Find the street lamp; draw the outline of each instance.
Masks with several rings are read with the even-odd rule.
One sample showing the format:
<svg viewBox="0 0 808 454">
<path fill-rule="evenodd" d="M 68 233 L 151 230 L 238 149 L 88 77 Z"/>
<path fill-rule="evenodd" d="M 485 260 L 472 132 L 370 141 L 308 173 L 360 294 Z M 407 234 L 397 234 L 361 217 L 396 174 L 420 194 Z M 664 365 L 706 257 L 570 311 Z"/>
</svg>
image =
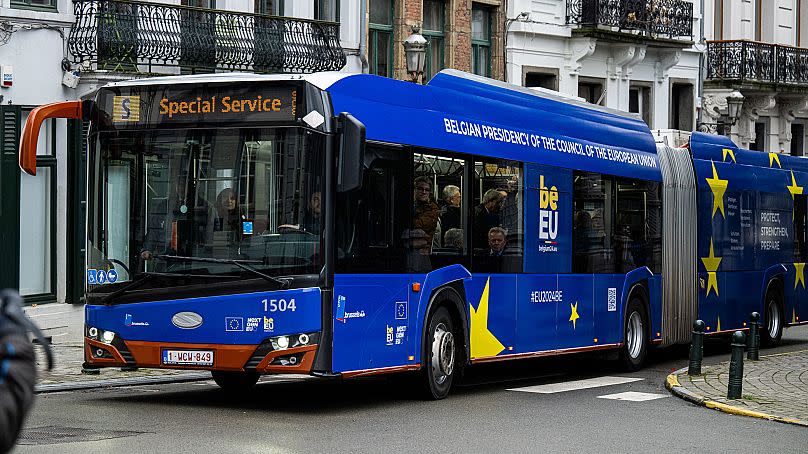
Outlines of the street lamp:
<svg viewBox="0 0 808 454">
<path fill-rule="evenodd" d="M 728 116 L 731 122 L 731 125 L 735 125 L 735 124 L 739 118 L 741 110 L 744 101 L 744 97 L 738 90 L 734 90 L 727 96 Z"/>
<path fill-rule="evenodd" d="M 717 127 L 720 126 L 734 126 L 739 119 L 741 114 L 741 111 L 744 100 L 744 96 L 737 90 L 733 90 L 726 98 L 727 104 L 727 118 L 728 122 L 723 121 L 720 119 L 715 123 L 701 122 L 698 126 L 697 130 L 704 132 L 710 132 L 716 128 L 711 128 L 711 126 Z"/>
<path fill-rule="evenodd" d="M 418 82 L 424 71 L 426 55 L 427 41 L 420 33 L 420 26 L 413 26 L 411 35 L 406 38 L 403 43 L 405 54 L 406 65 L 407 71 L 413 82 Z"/>
</svg>

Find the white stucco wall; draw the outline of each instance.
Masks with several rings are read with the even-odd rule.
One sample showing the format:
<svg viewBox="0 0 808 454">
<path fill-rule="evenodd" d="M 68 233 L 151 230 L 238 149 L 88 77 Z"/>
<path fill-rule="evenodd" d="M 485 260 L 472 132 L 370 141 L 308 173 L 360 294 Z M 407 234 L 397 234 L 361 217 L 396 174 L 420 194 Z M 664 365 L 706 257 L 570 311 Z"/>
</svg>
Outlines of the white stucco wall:
<svg viewBox="0 0 808 454">
<path fill-rule="evenodd" d="M 525 72 L 535 69 L 558 73 L 558 91 L 573 96 L 578 96 L 578 81 L 582 78 L 595 78 L 604 81 L 605 94 L 604 105 L 624 110 L 629 109 L 629 91 L 633 83 L 650 88 L 650 128 L 669 128 L 671 85 L 671 77 L 680 82 L 692 83 L 694 90 L 698 87 L 700 47 L 687 48 L 678 52 L 678 61 L 671 67 L 673 55 L 678 49 L 664 49 L 643 43 L 636 45 L 579 37 L 572 34 L 572 27 L 566 24 L 567 0 L 509 0 L 508 5 L 508 34 L 506 48 L 508 64 L 506 68 L 507 81 L 521 85 Z M 697 0 L 694 5 L 694 41 L 699 42 L 701 11 Z M 694 111 L 698 94 L 694 93 Z"/>
</svg>

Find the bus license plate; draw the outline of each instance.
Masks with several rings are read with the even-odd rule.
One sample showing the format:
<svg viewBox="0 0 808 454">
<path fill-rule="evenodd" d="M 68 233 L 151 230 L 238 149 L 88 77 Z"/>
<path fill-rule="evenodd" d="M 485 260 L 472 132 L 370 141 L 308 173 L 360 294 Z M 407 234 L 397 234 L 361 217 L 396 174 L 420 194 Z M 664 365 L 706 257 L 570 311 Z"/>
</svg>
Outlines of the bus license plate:
<svg viewBox="0 0 808 454">
<path fill-rule="evenodd" d="M 213 364 L 214 352 L 210 350 L 162 350 L 162 364 L 167 365 L 191 365 L 212 366 Z"/>
</svg>

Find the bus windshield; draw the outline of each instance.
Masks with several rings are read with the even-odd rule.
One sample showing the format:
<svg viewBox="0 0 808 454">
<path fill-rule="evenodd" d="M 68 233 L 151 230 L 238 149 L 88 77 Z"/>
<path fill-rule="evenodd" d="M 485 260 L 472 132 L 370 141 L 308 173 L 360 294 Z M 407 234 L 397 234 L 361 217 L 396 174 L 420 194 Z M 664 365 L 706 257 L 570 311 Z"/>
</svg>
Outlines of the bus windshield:
<svg viewBox="0 0 808 454">
<path fill-rule="evenodd" d="M 321 266 L 323 159 L 324 140 L 320 134 L 297 128 L 183 129 L 100 132 L 93 141 L 98 146 L 90 156 L 88 195 L 88 288 L 129 281 L 137 276 L 150 274 L 228 278 L 272 278 L 280 275 L 320 273 Z"/>
</svg>

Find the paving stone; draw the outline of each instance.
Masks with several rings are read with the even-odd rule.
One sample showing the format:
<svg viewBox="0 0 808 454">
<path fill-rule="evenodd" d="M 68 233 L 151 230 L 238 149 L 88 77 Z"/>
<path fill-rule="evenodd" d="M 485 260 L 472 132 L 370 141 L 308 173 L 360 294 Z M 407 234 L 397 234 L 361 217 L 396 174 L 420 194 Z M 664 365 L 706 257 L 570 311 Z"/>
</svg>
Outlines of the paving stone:
<svg viewBox="0 0 808 454">
<path fill-rule="evenodd" d="M 89 375 L 82 373 L 82 365 L 84 361 L 84 355 L 83 344 L 58 344 L 52 345 L 54 356 L 54 368 L 50 371 L 46 370 L 46 360 L 42 347 L 36 346 L 38 373 L 38 385 L 51 385 L 78 382 L 106 381 L 111 379 L 166 376 L 178 376 L 186 375 L 190 371 L 165 369 L 148 369 L 142 368 L 135 371 L 123 371 L 119 368 L 101 368 L 99 374 Z"/>
<path fill-rule="evenodd" d="M 712 366 L 703 367 L 703 375 L 696 377 L 689 377 L 685 374 L 678 375 L 679 383 L 690 392 L 714 401 L 786 418 L 798 419 L 808 424 L 808 350 L 767 356 L 761 356 L 759 361 L 744 360 L 744 377 L 741 399 L 731 400 L 726 398 L 728 378 L 729 361 Z"/>
</svg>

